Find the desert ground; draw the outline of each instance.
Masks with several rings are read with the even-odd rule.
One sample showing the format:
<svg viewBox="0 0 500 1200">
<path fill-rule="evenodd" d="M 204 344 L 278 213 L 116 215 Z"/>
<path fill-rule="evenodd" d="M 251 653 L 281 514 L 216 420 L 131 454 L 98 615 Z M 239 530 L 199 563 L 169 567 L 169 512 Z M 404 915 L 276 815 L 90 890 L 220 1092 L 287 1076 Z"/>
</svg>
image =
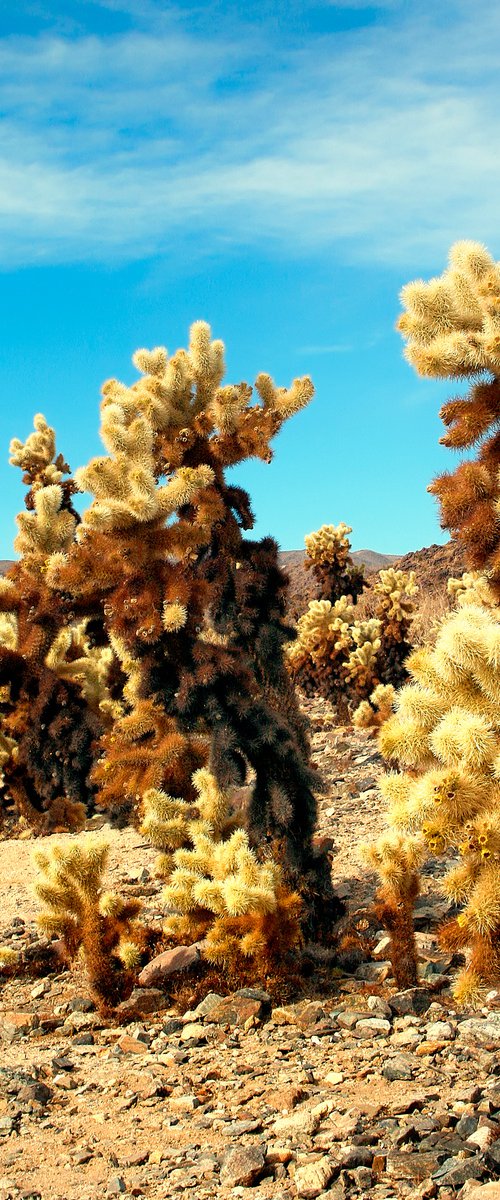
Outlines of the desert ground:
<svg viewBox="0 0 500 1200">
<path fill-rule="evenodd" d="M 277 1003 L 258 987 L 228 996 L 213 992 L 191 1006 L 189 969 L 182 1004 L 173 1005 L 170 993 L 135 992 L 119 1024 L 99 1017 L 91 1000 L 83 966 L 42 977 L 6 978 L 0 992 L 0 1200 L 89 1200 L 118 1195 L 163 1199 L 186 1194 L 204 1200 L 217 1196 L 269 1200 L 411 1197 L 474 1200 L 500 1197 L 500 1060 L 500 993 L 490 993 L 480 1011 L 457 1010 L 450 989 L 455 963 L 437 947 L 435 930 L 446 909 L 438 885 L 444 862 L 426 873 L 416 916 L 422 978 L 419 992 L 398 993 L 392 980 L 383 931 L 370 926 L 370 908 L 376 883 L 359 857 L 359 844 L 379 834 L 384 818 L 376 780 L 383 767 L 374 739 L 364 731 L 338 727 L 324 700 L 305 701 L 312 722 L 314 760 L 326 784 L 319 801 L 319 834 L 332 840 L 332 880 L 349 907 L 349 925 L 360 933 L 362 952 L 348 969 L 328 969 L 304 983 L 303 992 Z M 37 945 L 36 904 L 32 894 L 33 838 L 0 842 L 0 944 L 18 948 Z M 135 830 L 103 828 L 111 843 L 109 886 L 143 898 L 147 919 L 162 924 L 160 888 L 153 871 L 154 852 Z"/>
</svg>

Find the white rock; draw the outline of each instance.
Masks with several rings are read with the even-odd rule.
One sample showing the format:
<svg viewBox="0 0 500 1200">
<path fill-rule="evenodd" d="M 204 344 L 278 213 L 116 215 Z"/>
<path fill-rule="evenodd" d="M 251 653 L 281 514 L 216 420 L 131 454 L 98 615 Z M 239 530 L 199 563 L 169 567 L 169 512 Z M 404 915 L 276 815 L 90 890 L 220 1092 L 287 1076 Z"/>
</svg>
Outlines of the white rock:
<svg viewBox="0 0 500 1200">
<path fill-rule="evenodd" d="M 455 1035 L 455 1031 L 450 1023 L 446 1021 L 436 1021 L 434 1022 L 429 1022 L 425 1027 L 426 1038 L 431 1041 L 438 1040 L 452 1040 Z"/>
<path fill-rule="evenodd" d="M 358 1033 L 365 1037 L 379 1036 L 386 1035 L 391 1032 L 391 1025 L 389 1021 L 381 1018 L 374 1017 L 360 1020 L 357 1022 L 355 1028 Z"/>
<path fill-rule="evenodd" d="M 304 1200 L 315 1200 L 328 1186 L 334 1174 L 334 1167 L 330 1160 L 325 1156 L 315 1162 L 298 1168 L 294 1176 L 294 1182 L 297 1189 L 297 1195 Z"/>
</svg>

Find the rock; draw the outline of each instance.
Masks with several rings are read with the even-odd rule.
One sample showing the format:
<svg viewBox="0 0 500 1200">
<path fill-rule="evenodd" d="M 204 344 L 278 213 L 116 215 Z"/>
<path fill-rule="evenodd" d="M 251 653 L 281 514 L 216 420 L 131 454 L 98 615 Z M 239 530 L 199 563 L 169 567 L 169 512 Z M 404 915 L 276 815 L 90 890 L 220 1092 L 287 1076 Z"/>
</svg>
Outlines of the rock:
<svg viewBox="0 0 500 1200">
<path fill-rule="evenodd" d="M 410 1014 L 420 1015 L 426 1011 L 432 1002 L 432 994 L 425 988 L 414 987 L 396 993 L 391 997 L 389 1002 L 392 1011 L 402 1016 Z"/>
<path fill-rule="evenodd" d="M 457 1123 L 455 1127 L 455 1132 L 457 1136 L 467 1140 L 477 1129 L 479 1119 L 477 1115 L 469 1114 L 464 1114 Z"/>
<path fill-rule="evenodd" d="M 158 987 L 167 978 L 174 973 L 187 970 L 199 962 L 201 957 L 199 943 L 195 943 L 188 946 L 180 946 L 167 950 L 150 960 L 143 969 L 138 977 L 139 986 L 145 988 Z"/>
<path fill-rule="evenodd" d="M 349 1146 L 342 1150 L 338 1163 L 339 1168 L 351 1171 L 359 1167 L 371 1167 L 374 1156 L 373 1150 L 368 1147 L 360 1146 Z"/>
<path fill-rule="evenodd" d="M 12 1011 L 3 1014 L 0 1019 L 0 1038 L 5 1042 L 10 1043 L 25 1037 L 36 1024 L 36 1018 L 31 1013 Z"/>
<path fill-rule="evenodd" d="M 379 1153 L 374 1155 L 371 1166 L 371 1170 L 375 1175 L 379 1175 L 385 1172 L 387 1159 L 385 1154 Z"/>
<path fill-rule="evenodd" d="M 304 1200 L 313 1200 L 322 1194 L 332 1180 L 334 1173 L 334 1166 L 328 1157 L 324 1156 L 315 1162 L 307 1164 L 297 1169 L 294 1178 L 294 1183 L 297 1190 L 297 1195 Z"/>
<path fill-rule="evenodd" d="M 384 1065 L 382 1072 L 383 1077 L 390 1081 L 398 1080 L 409 1080 L 413 1077 L 414 1069 L 414 1065 L 412 1060 L 409 1056 L 398 1054 Z"/>
<path fill-rule="evenodd" d="M 375 995 L 370 995 L 367 1000 L 367 1004 L 370 1011 L 374 1017 L 378 1017 L 387 1020 L 391 1020 L 392 1014 L 390 1007 L 382 997 Z"/>
<path fill-rule="evenodd" d="M 251 1018 L 260 1019 L 263 1013 L 263 1004 L 261 1000 L 236 994 L 225 997 L 210 1010 L 210 1021 L 217 1024 L 242 1026 Z"/>
<path fill-rule="evenodd" d="M 269 1014 L 271 1011 L 271 998 L 268 992 L 260 988 L 244 987 L 239 989 L 235 992 L 236 997 L 240 997 L 260 1002 L 262 1006 L 263 1014 Z"/>
<path fill-rule="evenodd" d="M 298 1013 L 296 1019 L 298 1026 L 304 1030 L 308 1030 L 321 1022 L 328 1020 L 326 1011 L 322 1004 L 316 1001 L 312 1001 L 305 1006 L 300 1013 Z"/>
<path fill-rule="evenodd" d="M 379 962 L 365 962 L 355 969 L 355 978 L 372 983 L 381 983 L 391 976 L 392 972 L 392 963 L 388 960 L 384 960 Z"/>
<path fill-rule="evenodd" d="M 474 1157 L 461 1159 L 457 1157 L 447 1158 L 437 1169 L 431 1177 L 438 1183 L 440 1187 L 449 1186 L 456 1188 L 460 1187 L 468 1180 L 479 1180 L 484 1174 L 484 1165 L 480 1160 L 479 1156 L 472 1156 Z"/>
<path fill-rule="evenodd" d="M 387 1174 L 397 1179 L 421 1182 L 425 1180 L 439 1168 L 439 1156 L 430 1152 L 422 1152 L 414 1153 L 407 1151 L 389 1151 L 387 1158 Z"/>
<path fill-rule="evenodd" d="M 470 1145 L 472 1149 L 478 1148 L 480 1152 L 484 1152 L 493 1142 L 496 1136 L 492 1129 L 487 1126 L 481 1126 L 467 1138 L 467 1145 Z"/>
<path fill-rule="evenodd" d="M 324 1077 L 324 1082 L 331 1086 L 335 1086 L 341 1084 L 344 1080 L 344 1076 L 343 1072 L 337 1071 L 331 1071 Z"/>
<path fill-rule="evenodd" d="M 67 1010 L 70 1012 L 78 1012 L 87 1013 L 95 1011 L 96 1006 L 94 1001 L 89 997 L 76 995 L 68 1001 Z"/>
<path fill-rule="evenodd" d="M 124 1179 L 120 1176 L 117 1175 L 112 1177 L 108 1182 L 106 1191 L 108 1195 L 120 1195 L 126 1192 L 126 1185 Z"/>
<path fill-rule="evenodd" d="M 117 1044 L 122 1053 L 141 1054 L 147 1053 L 149 1046 L 139 1039 L 124 1034 L 118 1040 Z"/>
<path fill-rule="evenodd" d="M 162 1024 L 162 1032 L 168 1035 L 174 1034 L 180 1032 L 184 1027 L 183 1021 L 178 1018 L 169 1018 Z"/>
<path fill-rule="evenodd" d="M 311 1137 L 318 1129 L 322 1120 L 329 1112 L 329 1104 L 320 1104 L 313 1108 L 305 1104 L 298 1108 L 290 1115 L 279 1118 L 272 1127 L 273 1134 L 280 1137 Z"/>
<path fill-rule="evenodd" d="M 496 1174 L 500 1174 L 500 1140 L 498 1140 L 489 1145 L 485 1152 L 484 1156 L 487 1167 Z"/>
<path fill-rule="evenodd" d="M 227 1152 L 222 1162 L 220 1176 L 220 1182 L 228 1187 L 248 1186 L 254 1183 L 262 1173 L 265 1166 L 265 1160 L 263 1150 L 258 1146 L 237 1146 Z"/>
<path fill-rule="evenodd" d="M 425 1027 L 426 1038 L 431 1041 L 445 1041 L 452 1040 L 455 1036 L 455 1032 L 451 1024 L 445 1021 L 436 1021 L 434 1022 L 429 1022 Z"/>
<path fill-rule="evenodd" d="M 183 1027 L 180 1041 L 198 1045 L 206 1040 L 205 1028 L 204 1025 L 198 1022 L 190 1022 Z"/>
<path fill-rule="evenodd" d="M 135 988 L 132 992 L 128 999 L 122 1002 L 117 1006 L 116 1013 L 117 1018 L 124 1023 L 151 1013 L 156 1012 L 166 1007 L 167 1003 L 167 999 L 164 992 L 154 987 L 147 988 Z"/>
<path fill-rule="evenodd" d="M 43 1106 L 45 1106 L 51 1098 L 53 1094 L 52 1089 L 41 1081 L 35 1081 L 21 1088 L 17 1094 L 17 1100 L 21 1103 L 33 1101 Z"/>
<path fill-rule="evenodd" d="M 380 939 L 380 940 L 372 951 L 372 957 L 377 960 L 382 960 L 387 961 L 391 945 L 391 937 L 387 935 Z"/>
<path fill-rule="evenodd" d="M 446 1047 L 447 1043 L 443 1041 L 429 1041 L 425 1040 L 416 1047 L 415 1054 L 419 1057 L 431 1056 L 431 1057 L 440 1052 Z"/>
<path fill-rule="evenodd" d="M 355 1029 L 358 1034 L 364 1037 L 374 1037 L 386 1035 L 390 1033 L 391 1025 L 389 1021 L 378 1017 L 373 1017 L 360 1020 L 356 1023 Z"/>
<path fill-rule="evenodd" d="M 285 1113 L 295 1109 L 297 1105 L 304 1101 L 307 1097 L 308 1093 L 299 1085 L 290 1085 L 287 1087 L 273 1090 L 265 1094 L 266 1103 L 272 1108 L 280 1112 Z"/>
<path fill-rule="evenodd" d="M 500 1012 L 491 1012 L 487 1018 L 472 1018 L 460 1022 L 457 1033 L 459 1038 L 467 1042 L 478 1043 L 483 1043 L 496 1042 L 500 1045 Z"/>
<path fill-rule="evenodd" d="M 470 1181 L 465 1184 L 459 1194 L 458 1200 L 500 1200 L 500 1181 L 489 1182 L 485 1184 L 478 1185 Z"/>
<path fill-rule="evenodd" d="M 211 1016 L 211 1013 L 218 1003 L 225 998 L 220 995 L 210 991 L 197 1006 L 193 1014 L 198 1018 L 203 1018 L 207 1016 Z"/>
</svg>

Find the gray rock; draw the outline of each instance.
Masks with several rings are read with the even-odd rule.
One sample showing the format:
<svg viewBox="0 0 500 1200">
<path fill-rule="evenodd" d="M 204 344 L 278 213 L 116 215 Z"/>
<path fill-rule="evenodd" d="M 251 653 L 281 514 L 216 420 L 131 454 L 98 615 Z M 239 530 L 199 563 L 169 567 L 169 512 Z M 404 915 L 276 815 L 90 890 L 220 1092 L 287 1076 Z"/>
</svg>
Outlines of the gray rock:
<svg viewBox="0 0 500 1200">
<path fill-rule="evenodd" d="M 432 994 L 425 988 L 414 987 L 395 993 L 389 1000 L 391 1010 L 401 1016 L 411 1014 L 419 1015 L 426 1012 L 432 1002 Z"/>
<path fill-rule="evenodd" d="M 399 1080 L 408 1080 L 412 1079 L 415 1068 L 414 1062 L 409 1056 L 398 1054 L 384 1065 L 382 1072 L 383 1077 L 390 1081 Z"/>
<path fill-rule="evenodd" d="M 119 1020 L 126 1021 L 131 1021 L 135 1018 L 141 1017 L 150 1013 L 159 1011 L 167 1006 L 167 998 L 164 992 L 154 987 L 146 988 L 135 988 L 128 999 L 117 1005 L 116 1014 Z"/>
<path fill-rule="evenodd" d="M 112 1177 L 108 1182 L 106 1191 L 108 1195 L 119 1195 L 126 1192 L 126 1185 L 124 1179 L 120 1176 L 117 1175 Z"/>
<path fill-rule="evenodd" d="M 478 1126 L 479 1118 L 475 1115 L 467 1115 L 467 1114 L 460 1118 L 455 1127 L 455 1132 L 460 1138 L 467 1139 L 471 1134 L 475 1132 Z"/>
<path fill-rule="evenodd" d="M 496 1042 L 500 1044 L 500 1012 L 491 1012 L 487 1018 L 473 1018 L 462 1021 L 458 1027 L 458 1034 L 459 1038 L 465 1041 L 475 1043 L 481 1043 Z"/>
<path fill-rule="evenodd" d="M 341 1151 L 337 1164 L 340 1168 L 351 1171 L 355 1168 L 362 1167 L 371 1167 L 374 1156 L 374 1152 L 372 1148 L 363 1146 L 351 1146 Z"/>
<path fill-rule="evenodd" d="M 260 1146 L 239 1146 L 230 1149 L 226 1154 L 221 1165 L 220 1179 L 221 1183 L 228 1187 L 248 1186 L 254 1183 L 262 1173 L 265 1165 L 265 1159 L 263 1151 Z"/>
<path fill-rule="evenodd" d="M 195 1016 L 199 1019 L 210 1015 L 213 1009 L 216 1008 L 218 1003 L 224 999 L 224 997 L 214 992 L 209 992 L 193 1011 Z"/>
<path fill-rule="evenodd" d="M 463 1159 L 457 1157 L 447 1158 L 437 1169 L 431 1177 L 441 1186 L 449 1186 L 455 1188 L 461 1187 L 469 1179 L 477 1180 L 481 1179 L 485 1172 L 484 1164 L 477 1154 L 472 1157 Z"/>
</svg>

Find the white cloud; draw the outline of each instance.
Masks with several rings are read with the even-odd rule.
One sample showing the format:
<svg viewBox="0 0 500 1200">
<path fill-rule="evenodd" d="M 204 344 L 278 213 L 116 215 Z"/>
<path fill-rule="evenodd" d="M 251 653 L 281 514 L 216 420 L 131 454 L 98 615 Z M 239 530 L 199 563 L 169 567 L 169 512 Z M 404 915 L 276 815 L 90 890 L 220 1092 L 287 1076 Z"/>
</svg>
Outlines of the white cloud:
<svg viewBox="0 0 500 1200">
<path fill-rule="evenodd" d="M 465 0 L 448 6 L 451 22 L 445 30 L 440 11 L 422 4 L 417 15 L 408 15 L 408 5 L 392 4 L 382 23 L 284 45 L 270 28 L 246 29 L 244 37 L 206 21 L 203 36 L 173 14 L 154 24 L 155 5 L 142 6 L 142 28 L 117 36 L 10 38 L 0 41 L 0 108 L 5 115 L 0 132 L 0 256 L 5 267 L 37 261 L 120 260 L 177 249 L 189 240 L 190 254 L 220 251 L 236 245 L 269 246 L 298 255 L 333 248 L 345 258 L 402 265 L 421 259 L 424 271 L 437 255 L 439 270 L 446 246 L 459 235 L 487 240 L 497 252 L 500 159 L 497 152 L 497 55 L 500 15 L 494 8 L 478 21 Z M 134 0 L 106 0 L 106 6 L 134 12 Z"/>
</svg>

